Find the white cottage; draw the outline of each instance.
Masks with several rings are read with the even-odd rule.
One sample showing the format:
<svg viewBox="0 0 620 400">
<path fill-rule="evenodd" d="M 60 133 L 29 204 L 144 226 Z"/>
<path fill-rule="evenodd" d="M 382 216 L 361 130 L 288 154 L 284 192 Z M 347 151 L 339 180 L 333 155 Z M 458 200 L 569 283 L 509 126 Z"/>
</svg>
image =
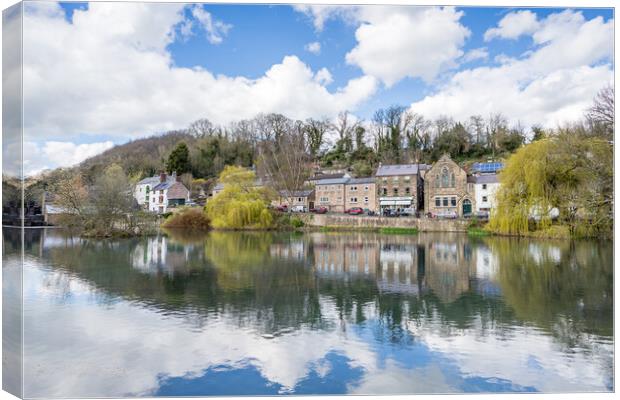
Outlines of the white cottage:
<svg viewBox="0 0 620 400">
<path fill-rule="evenodd" d="M 170 207 L 174 207 L 187 204 L 190 200 L 190 192 L 181 182 L 176 179 L 176 174 L 171 175 L 173 179 L 168 179 L 165 173 L 161 173 L 159 183 L 150 189 L 149 197 L 148 210 L 152 212 L 161 213 L 168 212 Z"/>
<path fill-rule="evenodd" d="M 474 188 L 476 200 L 475 202 L 476 206 L 476 212 L 480 213 L 482 212 L 486 212 L 490 213 L 496 204 L 496 193 L 500 186 L 500 183 L 497 174 L 486 174 L 472 177 L 474 182 Z"/>
</svg>

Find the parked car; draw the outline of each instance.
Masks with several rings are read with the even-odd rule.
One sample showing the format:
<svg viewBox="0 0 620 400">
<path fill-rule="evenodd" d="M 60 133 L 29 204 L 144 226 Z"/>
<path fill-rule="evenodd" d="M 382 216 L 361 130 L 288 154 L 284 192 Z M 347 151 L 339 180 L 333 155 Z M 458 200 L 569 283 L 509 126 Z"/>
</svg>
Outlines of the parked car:
<svg viewBox="0 0 620 400">
<path fill-rule="evenodd" d="M 310 209 L 310 212 L 320 214 L 325 214 L 329 211 L 328 210 L 326 207 L 321 206 L 314 208 Z"/>
<path fill-rule="evenodd" d="M 301 205 L 296 205 L 291 208 L 291 212 L 306 212 L 306 210 L 305 206 Z"/>
<path fill-rule="evenodd" d="M 415 214 L 415 209 L 411 207 L 409 208 L 403 208 L 400 213 L 400 215 L 405 216 L 414 216 Z"/>
<path fill-rule="evenodd" d="M 383 212 L 383 216 L 388 217 L 396 217 L 398 216 L 398 212 L 396 210 L 390 209 L 384 209 Z"/>
<path fill-rule="evenodd" d="M 288 212 L 288 206 L 286 205 L 280 205 L 276 207 L 276 210 L 279 211 L 284 212 Z"/>
<path fill-rule="evenodd" d="M 376 212 L 371 210 L 368 210 L 367 213 L 368 216 L 375 216 L 376 214 Z"/>
<path fill-rule="evenodd" d="M 478 211 L 475 215 L 476 218 L 484 220 L 489 219 L 489 212 L 487 211 Z"/>
<path fill-rule="evenodd" d="M 364 214 L 364 210 L 360 207 L 354 207 L 347 210 L 344 212 L 350 215 L 359 215 Z"/>
<path fill-rule="evenodd" d="M 451 211 L 453 212 L 445 212 L 437 214 L 438 219 L 439 218 L 448 219 L 454 219 L 458 218 L 458 216 L 457 212 Z"/>
</svg>

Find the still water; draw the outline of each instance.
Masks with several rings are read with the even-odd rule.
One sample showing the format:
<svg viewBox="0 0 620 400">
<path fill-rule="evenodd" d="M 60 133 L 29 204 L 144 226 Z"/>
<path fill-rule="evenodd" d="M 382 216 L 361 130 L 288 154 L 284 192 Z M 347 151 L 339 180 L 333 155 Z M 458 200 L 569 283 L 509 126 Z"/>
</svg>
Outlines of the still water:
<svg viewBox="0 0 620 400">
<path fill-rule="evenodd" d="M 459 234 L 382 235 L 367 233 L 317 233 L 295 234 L 254 233 L 164 234 L 150 238 L 111 240 L 78 239 L 58 230 L 26 230 L 23 277 L 25 397 L 177 396 L 194 395 L 344 394 L 613 391 L 613 251 L 611 242 L 530 240 L 502 238 L 473 238 Z M 18 231 L 4 230 L 5 268 L 14 268 L 20 257 L 13 250 L 19 239 Z"/>
</svg>

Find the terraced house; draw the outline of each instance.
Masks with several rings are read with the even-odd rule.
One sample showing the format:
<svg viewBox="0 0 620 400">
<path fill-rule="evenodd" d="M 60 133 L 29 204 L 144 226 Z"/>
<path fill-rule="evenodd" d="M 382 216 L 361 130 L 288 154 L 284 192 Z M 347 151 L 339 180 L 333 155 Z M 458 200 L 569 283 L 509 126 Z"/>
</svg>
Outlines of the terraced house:
<svg viewBox="0 0 620 400">
<path fill-rule="evenodd" d="M 448 154 L 444 154 L 426 173 L 424 182 L 425 204 L 425 211 L 434 215 L 443 216 L 458 216 L 471 215 L 475 208 L 474 182 L 472 178 L 468 178 L 466 171 L 461 168 L 450 158 Z"/>
<path fill-rule="evenodd" d="M 315 192 L 316 206 L 325 207 L 331 212 L 345 212 L 345 186 L 349 179 L 350 178 L 335 178 L 333 179 L 323 179 L 315 181 Z"/>
<path fill-rule="evenodd" d="M 354 207 L 359 207 L 365 210 L 366 212 L 371 211 L 376 212 L 376 186 L 374 177 L 363 177 L 361 178 L 350 178 L 345 185 L 345 210 L 348 210 Z"/>
<path fill-rule="evenodd" d="M 423 180 L 426 172 L 429 167 L 427 164 L 399 164 L 397 165 L 380 165 L 376 173 L 375 180 L 379 198 L 378 206 L 381 213 L 387 210 L 411 209 L 414 213 L 423 208 L 423 189 L 424 191 Z"/>
</svg>

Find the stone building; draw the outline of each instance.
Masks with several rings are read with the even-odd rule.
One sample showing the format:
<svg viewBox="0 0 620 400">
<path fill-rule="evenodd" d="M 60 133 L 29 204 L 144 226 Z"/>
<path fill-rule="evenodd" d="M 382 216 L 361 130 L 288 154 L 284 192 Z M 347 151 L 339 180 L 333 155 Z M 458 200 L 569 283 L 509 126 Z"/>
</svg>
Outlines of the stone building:
<svg viewBox="0 0 620 400">
<path fill-rule="evenodd" d="M 398 165 L 380 165 L 377 171 L 375 180 L 378 191 L 379 200 L 378 204 L 381 214 L 387 209 L 397 210 L 400 209 L 413 209 L 413 212 L 423 208 L 423 179 L 429 166 L 425 164 L 400 164 Z"/>
<path fill-rule="evenodd" d="M 361 178 L 350 178 L 345 185 L 345 210 L 348 210 L 354 207 L 359 207 L 367 211 L 376 211 L 376 192 L 375 177 L 363 177 Z"/>
<path fill-rule="evenodd" d="M 466 171 L 461 168 L 450 158 L 448 154 L 444 154 L 426 173 L 424 183 L 425 205 L 425 212 L 440 216 L 456 215 L 461 216 L 472 214 L 475 208 L 474 182 L 469 180 Z"/>
<path fill-rule="evenodd" d="M 277 206 L 286 205 L 290 209 L 297 211 L 302 211 L 299 209 L 303 209 L 303 212 L 307 212 L 315 206 L 315 191 L 312 189 L 308 189 L 306 190 L 302 190 L 294 191 L 290 193 L 285 190 L 279 191 L 279 197 L 271 202 L 273 206 Z"/>
<path fill-rule="evenodd" d="M 322 179 L 315 182 L 315 192 L 316 206 L 325 207 L 331 212 L 345 212 L 345 186 L 349 179 L 350 178 L 336 178 L 334 179 Z"/>
</svg>

